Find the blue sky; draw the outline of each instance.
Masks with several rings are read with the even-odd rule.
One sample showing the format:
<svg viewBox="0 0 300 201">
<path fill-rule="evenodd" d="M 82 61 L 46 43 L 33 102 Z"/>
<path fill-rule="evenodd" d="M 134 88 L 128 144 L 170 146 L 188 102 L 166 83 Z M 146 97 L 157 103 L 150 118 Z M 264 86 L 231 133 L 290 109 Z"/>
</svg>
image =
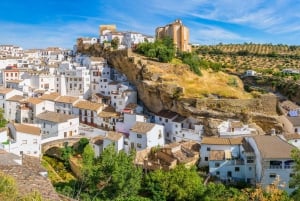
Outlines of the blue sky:
<svg viewBox="0 0 300 201">
<path fill-rule="evenodd" d="M 0 44 L 11 44 L 18 45 L 24 48 L 42 48 L 50 46 L 58 46 L 67 48 L 71 48 L 78 37 L 89 36 L 98 36 L 98 28 L 100 24 L 116 24 L 119 31 L 135 31 L 150 35 L 154 35 L 154 31 L 157 26 L 162 26 L 171 22 L 179 18 L 190 30 L 190 42 L 202 44 L 235 43 L 253 42 L 254 43 L 266 43 L 296 45 L 300 45 L 300 0 L 294 0 L 179 0 L 69 0 L 2 0 L 0 6 L 1 10 L 0 15 Z"/>
</svg>

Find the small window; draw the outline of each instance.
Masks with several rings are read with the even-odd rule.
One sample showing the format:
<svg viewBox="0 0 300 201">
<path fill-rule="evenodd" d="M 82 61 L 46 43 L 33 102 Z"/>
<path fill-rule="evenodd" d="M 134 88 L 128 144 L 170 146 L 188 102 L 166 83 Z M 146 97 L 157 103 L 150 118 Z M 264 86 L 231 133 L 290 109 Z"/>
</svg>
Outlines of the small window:
<svg viewBox="0 0 300 201">
<path fill-rule="evenodd" d="M 220 165 L 219 161 L 218 163 L 217 161 L 215 164 L 215 167 L 219 167 Z"/>
<path fill-rule="evenodd" d="M 247 168 L 250 170 L 248 171 L 252 171 L 252 167 Z"/>
<path fill-rule="evenodd" d="M 209 147 L 207 147 L 207 151 L 210 151 L 212 149 Z"/>
<path fill-rule="evenodd" d="M 22 140 L 22 144 L 27 144 L 27 140 Z"/>
<path fill-rule="evenodd" d="M 235 167 L 235 172 L 239 172 L 240 171 L 240 167 Z"/>
<path fill-rule="evenodd" d="M 37 144 L 37 139 L 33 139 L 33 144 Z"/>
<path fill-rule="evenodd" d="M 142 147 L 140 143 L 137 143 L 137 147 L 140 148 Z"/>
<path fill-rule="evenodd" d="M 220 172 L 218 171 L 216 171 L 216 175 L 220 175 Z"/>
<path fill-rule="evenodd" d="M 162 119 L 163 118 L 159 117 L 159 121 L 162 121 Z"/>
<path fill-rule="evenodd" d="M 168 123 L 168 119 L 165 119 L 165 122 Z"/>
<path fill-rule="evenodd" d="M 208 157 L 205 157 L 205 161 L 208 161 Z"/>
<path fill-rule="evenodd" d="M 142 135 L 141 134 L 137 134 L 137 138 L 142 138 Z"/>
<path fill-rule="evenodd" d="M 276 173 L 270 173 L 269 177 L 272 178 L 276 178 Z"/>
</svg>

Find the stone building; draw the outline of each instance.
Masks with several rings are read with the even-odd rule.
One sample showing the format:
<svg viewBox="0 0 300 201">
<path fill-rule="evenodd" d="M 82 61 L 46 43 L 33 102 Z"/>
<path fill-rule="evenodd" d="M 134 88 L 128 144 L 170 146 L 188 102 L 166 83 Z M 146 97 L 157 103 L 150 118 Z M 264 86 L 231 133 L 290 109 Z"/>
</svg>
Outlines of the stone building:
<svg viewBox="0 0 300 201">
<path fill-rule="evenodd" d="M 156 39 L 160 39 L 167 36 L 172 38 L 175 46 L 178 50 L 190 52 L 191 51 L 191 47 L 189 44 L 189 29 L 185 26 L 183 24 L 181 20 L 177 19 L 172 23 L 165 26 L 156 28 L 155 33 L 156 31 Z"/>
</svg>

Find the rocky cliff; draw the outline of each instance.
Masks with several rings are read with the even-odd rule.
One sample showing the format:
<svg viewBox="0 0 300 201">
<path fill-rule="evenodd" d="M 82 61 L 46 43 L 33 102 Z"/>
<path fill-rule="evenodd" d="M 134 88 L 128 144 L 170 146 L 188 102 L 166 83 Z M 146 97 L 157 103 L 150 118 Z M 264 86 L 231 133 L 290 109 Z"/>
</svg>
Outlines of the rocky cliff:
<svg viewBox="0 0 300 201">
<path fill-rule="evenodd" d="M 183 65 L 175 65 L 162 63 L 158 63 L 154 61 L 148 60 L 139 55 L 134 54 L 129 50 L 124 50 L 120 51 L 104 51 L 99 55 L 107 59 L 108 63 L 119 71 L 125 74 L 131 83 L 137 87 L 139 97 L 150 111 L 156 113 L 163 109 L 167 109 L 178 113 L 184 116 L 192 116 L 198 119 L 207 127 L 206 135 L 214 135 L 217 131 L 216 127 L 221 120 L 225 120 L 229 118 L 234 119 L 240 119 L 245 122 L 250 123 L 255 123 L 268 132 L 271 128 L 275 128 L 280 131 L 282 127 L 277 120 L 277 98 L 273 95 L 263 95 L 257 98 L 253 98 L 248 94 L 244 92 L 242 83 L 237 77 L 236 79 L 239 87 L 229 87 L 226 85 L 209 89 L 209 84 L 204 81 L 199 81 L 197 77 L 191 72 L 187 66 Z M 213 92 L 208 91 L 205 95 L 197 93 L 193 96 L 194 88 L 196 92 L 200 85 L 208 85 L 207 88 Z M 189 78 L 190 85 L 182 84 L 181 80 Z M 221 74 L 219 77 L 228 79 L 227 74 Z M 223 91 L 227 91 L 226 95 Z"/>
</svg>

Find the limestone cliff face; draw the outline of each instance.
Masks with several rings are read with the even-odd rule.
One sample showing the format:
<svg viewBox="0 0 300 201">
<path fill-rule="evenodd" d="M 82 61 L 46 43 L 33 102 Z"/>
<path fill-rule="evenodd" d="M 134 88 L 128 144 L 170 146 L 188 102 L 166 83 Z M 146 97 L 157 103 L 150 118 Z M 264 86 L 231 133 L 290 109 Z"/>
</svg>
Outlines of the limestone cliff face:
<svg viewBox="0 0 300 201">
<path fill-rule="evenodd" d="M 264 95 L 259 98 L 243 99 L 224 99 L 213 95 L 212 97 L 204 98 L 190 98 L 183 97 L 186 89 L 175 82 L 171 82 L 173 78 L 167 75 L 171 73 L 181 77 L 188 69 L 185 65 L 177 66 L 170 73 L 170 64 L 157 63 L 146 59 L 141 56 L 133 54 L 128 50 L 123 50 L 121 51 L 115 51 L 111 52 L 107 51 L 103 51 L 97 56 L 101 56 L 107 59 L 108 63 L 120 72 L 125 74 L 130 82 L 137 87 L 139 97 L 150 111 L 156 113 L 163 109 L 167 109 L 178 113 L 184 116 L 192 116 L 196 118 L 206 126 L 206 135 L 216 135 L 217 131 L 217 126 L 222 120 L 233 119 L 240 119 L 247 123 L 255 123 L 268 132 L 272 127 L 282 131 L 282 127 L 277 120 L 277 111 L 276 113 L 277 100 L 275 96 L 271 95 Z"/>
</svg>

